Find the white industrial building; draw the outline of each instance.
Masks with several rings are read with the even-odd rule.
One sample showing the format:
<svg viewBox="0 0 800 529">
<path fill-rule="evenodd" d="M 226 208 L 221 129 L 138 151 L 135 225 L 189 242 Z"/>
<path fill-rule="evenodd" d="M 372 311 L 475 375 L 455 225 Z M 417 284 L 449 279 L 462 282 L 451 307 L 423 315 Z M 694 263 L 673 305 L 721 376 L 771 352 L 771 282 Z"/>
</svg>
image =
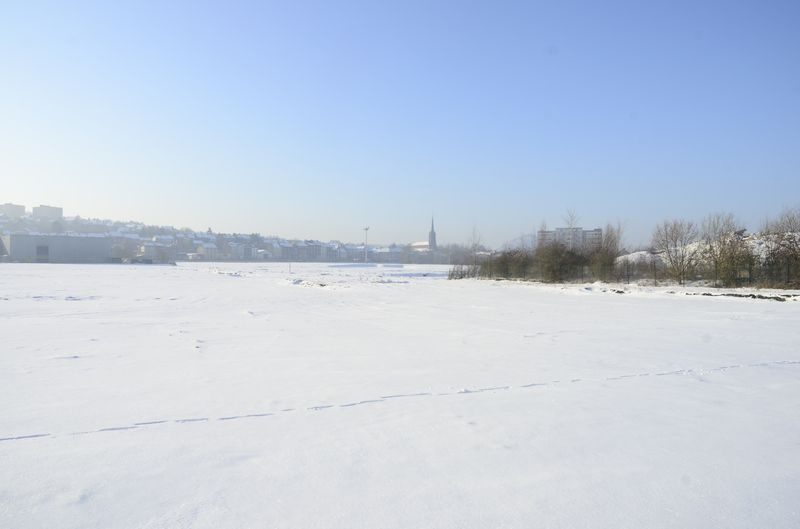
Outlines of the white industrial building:
<svg viewBox="0 0 800 529">
<path fill-rule="evenodd" d="M 2 235 L 2 242 L 8 255 L 8 260 L 16 262 L 62 263 L 110 263 L 112 259 L 113 238 L 102 235 L 70 235 L 15 233 Z"/>
<path fill-rule="evenodd" d="M 557 228 L 554 230 L 540 230 L 537 235 L 538 246 L 544 246 L 555 243 L 561 244 L 571 251 L 591 251 L 601 247 L 602 241 L 602 229 L 598 228 L 590 230 L 585 230 L 579 226 L 572 228 Z"/>
<path fill-rule="evenodd" d="M 25 206 L 8 203 L 0 205 L 0 213 L 8 218 L 13 219 L 22 218 L 25 214 Z"/>
<path fill-rule="evenodd" d="M 44 205 L 40 205 L 32 208 L 32 216 L 37 219 L 55 220 L 59 220 L 63 218 L 63 209 L 60 207 L 56 207 Z"/>
</svg>

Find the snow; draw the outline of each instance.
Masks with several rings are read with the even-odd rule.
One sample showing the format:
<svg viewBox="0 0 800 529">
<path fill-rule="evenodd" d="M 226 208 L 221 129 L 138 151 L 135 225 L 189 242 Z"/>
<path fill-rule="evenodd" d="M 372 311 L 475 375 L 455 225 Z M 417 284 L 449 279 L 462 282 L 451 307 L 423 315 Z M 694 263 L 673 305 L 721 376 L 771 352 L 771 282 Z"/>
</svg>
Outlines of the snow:
<svg viewBox="0 0 800 529">
<path fill-rule="evenodd" d="M 692 295 L 701 290 L 599 284 L 559 286 L 504 281 L 446 280 L 447 266 L 351 267 L 305 264 L 190 264 L 174 266 L 0 264 L 0 527 L 29 528 L 314 528 L 663 527 L 792 528 L 800 526 L 800 302 Z"/>
<path fill-rule="evenodd" d="M 650 263 L 654 261 L 660 264 L 663 262 L 661 255 L 656 253 L 652 253 L 649 251 L 644 251 L 640 250 L 617 257 L 615 263 L 620 264 L 625 262 L 636 263 Z"/>
</svg>

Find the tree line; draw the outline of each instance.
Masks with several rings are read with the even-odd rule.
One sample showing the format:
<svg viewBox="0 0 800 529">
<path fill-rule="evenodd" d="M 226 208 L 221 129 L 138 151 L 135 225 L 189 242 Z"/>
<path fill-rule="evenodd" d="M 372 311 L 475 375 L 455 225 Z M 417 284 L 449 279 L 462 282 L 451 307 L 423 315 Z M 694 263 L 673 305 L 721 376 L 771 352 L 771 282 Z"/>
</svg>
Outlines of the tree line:
<svg viewBox="0 0 800 529">
<path fill-rule="evenodd" d="M 532 248 L 513 248 L 483 255 L 469 264 L 453 266 L 449 275 L 452 279 L 471 277 L 533 280 L 547 282 L 588 281 L 623 282 L 648 280 L 656 283 L 667 280 L 683 284 L 689 281 L 705 281 L 713 285 L 730 287 L 748 285 L 800 288 L 800 207 L 783 210 L 775 220 L 767 221 L 757 233 L 749 234 L 733 214 L 719 213 L 709 215 L 699 223 L 682 219 L 665 220 L 654 228 L 650 246 L 633 253 L 623 247 L 623 231 L 620 225 L 607 225 L 602 234 L 602 240 L 588 248 L 571 248 L 557 241 L 537 244 Z"/>
</svg>

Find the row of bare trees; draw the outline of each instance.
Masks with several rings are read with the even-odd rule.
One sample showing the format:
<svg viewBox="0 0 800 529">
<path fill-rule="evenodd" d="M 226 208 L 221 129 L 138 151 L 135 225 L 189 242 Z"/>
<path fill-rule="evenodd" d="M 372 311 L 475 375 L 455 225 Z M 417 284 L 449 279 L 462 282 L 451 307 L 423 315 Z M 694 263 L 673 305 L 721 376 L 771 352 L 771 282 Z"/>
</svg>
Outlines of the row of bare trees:
<svg viewBox="0 0 800 529">
<path fill-rule="evenodd" d="M 609 225 L 604 229 L 600 244 L 589 248 L 572 248 L 560 243 L 540 244 L 531 249 L 523 248 L 514 248 L 488 256 L 479 262 L 478 276 L 511 279 L 531 279 L 554 282 L 595 279 L 609 281 L 617 279 L 616 259 L 621 254 L 622 229 L 620 225 Z"/>
<path fill-rule="evenodd" d="M 783 282 L 792 283 L 800 287 L 800 208 L 785 211 L 776 221 L 767 222 L 763 234 L 763 273 L 766 279 L 772 282 Z"/>
<path fill-rule="evenodd" d="M 570 248 L 557 242 L 536 245 L 533 249 L 517 248 L 493 254 L 479 261 L 473 261 L 469 273 L 462 271 L 455 276 L 467 277 L 473 276 L 530 279 L 552 282 L 584 280 L 618 281 L 651 278 L 656 281 L 667 277 L 681 284 L 700 279 L 724 286 L 755 284 L 766 286 L 800 286 L 800 208 L 785 209 L 776 219 L 766 222 L 755 235 L 747 235 L 744 227 L 732 214 L 720 213 L 709 215 L 699 224 L 685 220 L 668 220 L 661 223 L 654 230 L 650 249 L 639 253 L 634 261 L 620 255 L 628 253 L 623 248 L 621 225 L 606 225 L 600 244 L 587 248 Z"/>
<path fill-rule="evenodd" d="M 745 231 L 731 214 L 712 214 L 705 218 L 699 227 L 690 221 L 678 220 L 665 221 L 657 226 L 653 235 L 652 244 L 655 251 L 659 254 L 668 274 L 675 280 L 682 284 L 687 280 L 698 276 L 705 277 L 710 275 L 715 285 L 721 283 L 728 286 L 737 284 L 741 278 L 749 278 L 756 260 L 754 252 L 745 240 Z"/>
<path fill-rule="evenodd" d="M 770 285 L 798 283 L 800 271 L 800 208 L 786 209 L 776 220 L 766 222 L 758 234 L 751 236 L 745 236 L 746 229 L 730 214 L 713 214 L 706 217 L 699 226 L 690 221 L 680 220 L 665 221 L 656 227 L 652 241 L 653 250 L 658 254 L 667 274 L 681 284 L 690 279 L 711 279 L 715 285 L 736 286 L 744 282 Z"/>
</svg>

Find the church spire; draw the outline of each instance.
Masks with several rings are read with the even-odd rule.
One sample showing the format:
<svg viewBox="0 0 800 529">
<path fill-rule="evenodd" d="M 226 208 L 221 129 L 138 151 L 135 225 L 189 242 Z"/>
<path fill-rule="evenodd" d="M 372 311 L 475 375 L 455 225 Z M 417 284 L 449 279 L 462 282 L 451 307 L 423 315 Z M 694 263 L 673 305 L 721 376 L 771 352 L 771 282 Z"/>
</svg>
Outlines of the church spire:
<svg viewBox="0 0 800 529">
<path fill-rule="evenodd" d="M 437 249 L 436 236 L 434 225 L 434 219 L 432 215 L 431 224 L 431 229 L 429 233 L 429 248 L 432 252 L 433 251 Z"/>
</svg>

